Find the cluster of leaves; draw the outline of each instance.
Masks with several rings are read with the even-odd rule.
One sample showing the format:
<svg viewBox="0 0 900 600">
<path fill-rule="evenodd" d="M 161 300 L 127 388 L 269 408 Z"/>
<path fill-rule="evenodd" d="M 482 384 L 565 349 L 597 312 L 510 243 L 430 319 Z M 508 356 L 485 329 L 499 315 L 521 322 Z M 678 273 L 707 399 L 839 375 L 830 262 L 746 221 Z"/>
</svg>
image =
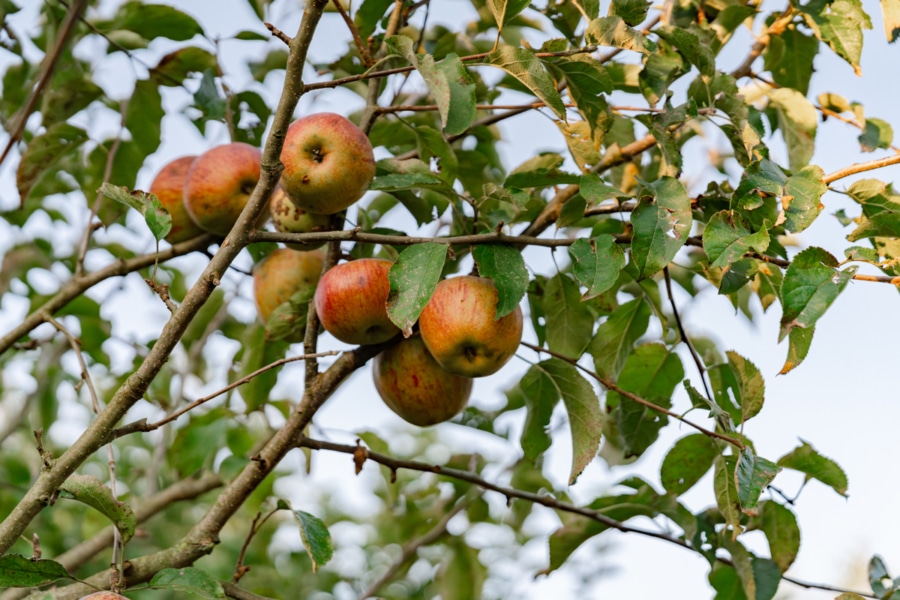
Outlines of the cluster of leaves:
<svg viewBox="0 0 900 600">
<path fill-rule="evenodd" d="M 641 0 L 613 0 L 604 16 L 597 1 L 551 2 L 540 8 L 521 1 L 472 1 L 477 18 L 465 28 L 434 26 L 415 32 L 430 4 L 365 0 L 352 15 L 358 41 L 333 62 L 314 65 L 327 76 L 306 89 L 342 86 L 369 100 L 378 91 L 382 110 L 369 131 L 373 145 L 384 150 L 368 200 L 347 218 L 363 234 L 391 236 L 383 243 L 352 241 L 344 249 L 354 258 L 377 255 L 392 257 L 390 317 L 409 333 L 439 280 L 472 264 L 497 285 L 501 317 L 526 300 L 537 350 L 550 357 L 531 365 L 494 411 L 470 406 L 455 422 L 513 443 L 501 417 L 521 418 L 520 457 L 507 476 L 509 489 L 551 497 L 562 525 L 550 536 L 548 573 L 561 568 L 586 541 L 637 516 L 666 521 L 676 533 L 666 538 L 708 559 L 710 583 L 721 599 L 771 599 L 799 551 L 800 531 L 792 507 L 763 491 L 786 468 L 847 494 L 847 477 L 838 465 L 805 442 L 775 461 L 758 455 L 743 426 L 765 407 L 764 377 L 750 359 L 705 340 L 690 340 L 677 319 L 671 283 L 693 296 L 710 285 L 750 318 L 753 296 L 763 309 L 782 308 L 780 337 L 788 340 L 784 374 L 803 363 L 817 324 L 862 264 L 875 266 L 888 278 L 900 275 L 900 198 L 889 184 L 873 179 L 855 182 L 845 193 L 861 206 L 859 216 L 837 215 L 851 230 L 843 261 L 817 246 L 790 255 L 781 241 L 814 225 L 830 180 L 812 163 L 820 114 L 845 116 L 859 127 L 861 152 L 892 147 L 892 128 L 835 93 L 807 99 L 815 56 L 830 50 L 857 70 L 868 17 L 857 0 L 817 1 L 768 14 L 745 2 L 678 2 L 661 19 Z M 48 54 L 67 8 L 49 1 L 40 8 L 44 24 L 31 39 L 11 38 L 3 45 L 16 59 L 4 72 L 0 119 L 10 133 L 23 126 L 17 180 L 21 206 L 5 207 L 0 219 L 16 236 L 0 268 L 0 297 L 24 299 L 34 313 L 49 301 L 36 271 L 67 281 L 85 276 L 78 244 L 61 249 L 43 219 L 79 236 L 87 213 L 109 226 L 126 224 L 123 202 L 142 211 L 156 240 L 166 235 L 153 199 L 105 185 L 133 187 L 144 160 L 160 148 L 163 119 L 187 117 L 202 131 L 223 122 L 234 140 L 260 145 L 272 114 L 264 83 L 287 63 L 285 49 L 254 30 L 234 36 L 262 60 L 246 62 L 254 82 L 239 91 L 224 86 L 217 48 L 194 18 L 172 7 L 128 1 L 107 17 L 79 21 L 31 115 L 24 108 L 45 67 L 27 58 L 32 46 Z M 427 537 L 446 511 L 458 509 L 468 522 L 512 531 L 516 546 L 531 539 L 522 526 L 535 505 L 517 499 L 506 512 L 485 500 L 476 486 L 451 478 L 418 478 L 386 468 L 376 489 L 379 511 L 367 517 L 344 513 L 321 497 L 321 520 L 274 498 L 274 476 L 255 487 L 216 551 L 191 570 L 161 570 L 147 585 L 154 590 L 223 598 L 237 555 L 253 568 L 242 582 L 260 593 L 304 595 L 372 584 L 329 560 L 334 550 L 326 526 L 353 521 L 371 534 L 362 548 L 367 573 L 390 572 L 404 581 L 386 584 L 391 597 L 479 598 L 497 576 L 467 538 L 438 530 L 426 550 L 399 563 L 386 547 Z M 102 460 L 92 459 L 59 490 L 63 502 L 33 521 L 45 553 L 59 557 L 78 538 L 95 536 L 110 520 L 127 539 L 129 557 L 173 546 L 212 500 L 166 508 L 158 518 L 167 526 L 142 529 L 127 499 L 154 494 L 211 471 L 223 486 L 251 467 L 260 445 L 293 410 L 297 397 L 273 397 L 279 375 L 271 369 L 224 393 L 220 402 L 158 432 L 135 432 L 117 441 L 116 471 L 129 492 L 123 503 L 97 478 Z M 306 325 L 306 297 L 283 309 L 298 317 L 279 330 L 245 322 L 232 304 L 238 286 L 213 293 L 183 334 L 172 360 L 150 384 L 146 397 L 169 414 L 205 382 L 233 383 L 284 357 Z M 565 411 L 572 439 L 571 485 L 598 454 L 610 465 L 626 464 L 648 452 L 669 422 L 691 409 L 709 424 L 676 441 L 659 467 L 660 488 L 633 475 L 581 508 L 543 474 L 542 458 L 552 445 L 551 417 Z M 0 374 L 23 367 L 35 384 L 20 419 L 46 431 L 50 454 L 62 450 L 52 434 L 63 401 L 90 403 L 68 339 L 39 327 L 0 351 Z M 156 340 L 126 341 L 131 360 L 116 360 L 117 324 L 101 307 L 105 298 L 92 291 L 55 308 L 55 317 L 74 331 L 102 403 L 113 397 Z M 559 126 L 558 152 L 546 151 L 509 170 L 499 156 L 497 120 L 538 109 Z M 0 557 L 0 585 L 25 587 L 104 569 L 104 558 L 29 562 L 12 555 Z M 727 141 L 718 178 L 696 194 L 680 180 L 689 142 L 714 129 Z M 110 57 L 125 55 L 140 73 L 127 99 L 111 99 L 94 77 L 98 63 L 71 49 L 88 39 L 105 44 Z M 0 468 L 0 514 L 11 514 L 40 468 L 39 455 L 3 451 Z M 280 550 L 264 528 L 266 542 L 242 546 L 254 514 L 287 509 L 295 516 L 306 553 Z M 730 73 L 720 70 L 721 53 L 742 25 L 765 29 L 767 42 L 750 53 L 761 56 L 765 75 L 753 74 L 750 63 Z M 552 226 L 563 232 L 569 260 L 546 275 L 520 249 Z M 136 258 L 139 249 L 99 234 L 90 240 L 90 255 L 112 261 Z M 392 226 L 401 211 L 439 237 L 410 246 Z M 154 274 L 180 300 L 189 288 L 188 268 L 161 264 Z M 692 513 L 679 498 L 711 472 L 713 505 Z M 872 559 L 872 592 L 887 598 L 897 590 L 880 559 Z M 119 132 L 101 139 L 82 121 L 85 114 L 118 120 Z M 455 453 L 442 467 L 483 475 L 486 463 Z M 21 450 L 32 443 L 23 426 L 0 435 L 0 444 Z M 758 556 L 743 544 L 742 532 L 763 532 L 770 554 Z M 889 40 L 900 31 L 899 12 L 886 1 L 884 19 Z M 399 451 L 368 431 L 359 436 L 371 450 L 385 454 Z M 787 164 L 779 164 L 768 151 L 777 133 L 786 146 Z M 163 98 L 170 93 L 182 103 L 180 114 L 165 114 Z M 248 250 L 259 261 L 275 244 L 253 244 Z M 417 438 L 417 451 L 437 443 L 427 431 Z M 0 0 L 4 23 L 18 7 Z M 644 103 L 638 117 L 617 106 Z M 60 193 L 79 204 L 60 209 Z M 267 3 L 250 2 L 260 19 Z M 521 109 L 494 108 L 512 99 Z M 299 584 L 293 573 L 315 571 Z"/>
</svg>

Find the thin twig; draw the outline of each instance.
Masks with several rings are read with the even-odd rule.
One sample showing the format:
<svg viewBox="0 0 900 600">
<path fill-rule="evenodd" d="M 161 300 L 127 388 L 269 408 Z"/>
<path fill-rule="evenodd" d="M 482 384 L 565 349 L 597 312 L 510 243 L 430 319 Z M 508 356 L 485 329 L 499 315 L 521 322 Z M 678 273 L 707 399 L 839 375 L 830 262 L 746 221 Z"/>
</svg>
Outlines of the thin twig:
<svg viewBox="0 0 900 600">
<path fill-rule="evenodd" d="M 264 518 L 259 511 L 252 521 L 250 530 L 241 547 L 236 563 L 232 580 L 236 585 L 240 580 L 251 568 L 243 564 L 245 559 L 246 553 L 253 538 L 269 518 L 280 509 L 274 508 Z"/>
<path fill-rule="evenodd" d="M 858 163 L 835 171 L 823 177 L 823 182 L 827 185 L 844 178 L 855 174 L 898 164 L 900 164 L 900 153 L 895 155 L 863 163 Z"/>
<path fill-rule="evenodd" d="M 361 58 L 366 67 L 372 66 L 374 62 L 369 52 L 367 47 L 363 41 L 355 24 L 345 9 L 341 0 L 333 0 L 333 3 L 346 25 L 352 36 Z"/>
<path fill-rule="evenodd" d="M 525 342 L 519 342 L 524 346 L 537 352 L 549 354 L 574 366 L 595 380 L 608 390 L 615 392 L 645 407 L 675 419 L 711 438 L 716 438 L 724 441 L 742 450 L 744 449 L 744 444 L 740 441 L 727 435 L 708 429 L 687 419 L 681 415 L 638 396 L 620 387 L 612 381 L 581 365 L 577 361 L 566 356 L 548 349 Z"/>
<path fill-rule="evenodd" d="M 687 334 L 683 324 L 674 298 L 669 267 L 667 266 L 663 268 L 665 286 L 666 290 L 681 339 L 687 347 L 698 370 L 707 397 L 711 402 L 713 397 L 706 379 L 706 369 L 700 356 Z"/>
<path fill-rule="evenodd" d="M 264 22 L 264 26 L 271 32 L 273 36 L 282 41 L 285 45 L 290 46 L 291 44 L 292 38 L 278 28 L 272 24 L 268 22 Z"/>
</svg>

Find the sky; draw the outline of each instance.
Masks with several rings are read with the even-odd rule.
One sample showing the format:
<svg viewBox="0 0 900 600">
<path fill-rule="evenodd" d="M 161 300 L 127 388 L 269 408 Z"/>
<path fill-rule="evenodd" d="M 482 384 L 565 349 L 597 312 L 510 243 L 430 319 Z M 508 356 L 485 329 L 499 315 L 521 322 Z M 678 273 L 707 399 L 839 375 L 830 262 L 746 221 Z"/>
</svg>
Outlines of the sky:
<svg viewBox="0 0 900 600">
<path fill-rule="evenodd" d="M 804 364 L 787 376 L 778 376 L 788 348 L 777 341 L 780 310 L 776 305 L 763 315 L 757 303 L 752 324 L 709 288 L 695 302 L 676 292 L 689 335 L 710 336 L 754 362 L 766 378 L 766 409 L 746 425 L 745 433 L 754 440 L 759 455 L 775 460 L 805 440 L 842 465 L 851 483 L 846 500 L 816 481 L 807 485 L 794 506 L 803 534 L 799 558 L 788 574 L 799 579 L 869 590 L 861 574 L 872 553 L 879 553 L 891 567 L 900 572 L 900 526 L 891 501 L 899 489 L 891 464 L 900 451 L 896 358 L 900 327 L 895 317 L 899 291 L 886 284 L 853 281 L 818 324 L 812 349 Z M 575 552 L 573 560 L 613 571 L 584 589 L 565 571 L 537 579 L 517 578 L 510 598 L 542 598 L 548 596 L 588 598 L 713 597 L 706 580 L 708 563 L 691 552 L 636 535 L 609 532 Z M 848 100 L 863 102 L 867 115 L 884 119 L 900 132 L 896 103 L 900 88 L 896 65 L 897 47 L 886 44 L 878 2 L 863 0 L 875 28 L 866 34 L 861 77 L 827 49 L 817 56 L 810 97 L 829 91 L 856 94 Z M 333 440 L 353 443 L 356 432 L 370 429 L 402 439 L 403 424 L 377 400 L 368 368 L 354 375 L 316 416 L 316 425 Z M 568 492 L 578 502 L 586 502 L 629 474 L 639 474 L 658 486 L 658 467 L 674 440 L 691 432 L 683 427 L 668 425 L 660 439 L 636 464 L 613 468 L 596 459 Z M 500 123 L 504 138 L 498 147 L 510 169 L 542 150 L 564 151 L 564 144 L 551 120 L 532 114 Z M 204 140 L 186 120 L 169 119 L 163 132 L 163 145 L 139 174 L 138 187 L 146 188 L 158 168 L 171 159 L 227 141 L 227 132 L 213 128 Z M 831 121 L 820 127 L 813 161 L 827 173 L 847 165 L 887 155 L 885 151 L 863 155 L 858 152 L 857 131 L 847 124 Z M 243 0 L 186 0 L 172 3 L 200 19 L 209 34 L 227 36 L 250 26 L 263 31 Z M 349 490 L 368 484 L 366 478 L 354 478 L 347 456 L 318 453 L 313 474 L 283 485 L 280 492 L 299 498 L 312 487 Z M 824 197 L 825 212 L 797 241 L 801 247 L 819 245 L 842 257 L 847 232 L 831 214 L 841 207 L 856 215 L 851 202 L 831 192 Z M 138 300 L 146 304 L 146 318 L 132 324 L 125 334 L 148 340 L 166 318 L 166 310 L 133 278 L 106 286 L 124 285 L 127 290 L 103 308 L 112 313 Z M 440 425 L 438 435 L 454 448 L 479 451 L 509 465 L 519 449 L 455 425 Z M 503 390 L 514 384 L 528 366 L 516 358 L 496 375 L 478 380 L 472 400 L 477 407 L 498 406 Z M 329 109 L 347 114 L 361 107 L 361 99 L 345 91 L 322 90 L 302 98 L 297 115 Z M 317 59 L 337 56 L 346 35 L 338 15 L 326 14 L 309 53 Z M 569 469 L 570 446 L 563 426 L 548 456 L 548 476 L 562 489 Z M 685 173 L 699 191 L 712 174 L 705 164 L 706 139 L 686 159 Z M 472 10 L 463 0 L 435 1 L 432 22 L 458 23 L 461 12 Z M 112 95 L 128 93 L 130 66 L 116 65 L 100 75 Z M 234 309 L 252 318 L 248 278 L 232 276 L 224 287 L 239 295 Z M 705 477 L 684 498 L 690 508 L 697 511 L 713 503 L 711 478 Z M 17 200 L 14 184 L 14 159 L 0 167 L 0 207 Z M 529 572 L 540 570 L 546 563 L 546 543 L 535 543 L 526 548 L 521 562 Z M 295 31 L 299 16 L 279 1 L 268 18 L 286 32 Z M 834 598 L 836 593 L 806 590 L 784 583 L 778 597 L 805 600 Z M 27 307 L 6 301 L 0 308 L 0 332 L 19 320 Z M 835 189 L 846 189 L 854 179 L 872 177 L 891 182 L 899 177 L 900 167 L 892 167 L 836 182 Z M 539 508 L 529 527 L 550 534 L 559 524 L 550 512 Z M 548 250 L 530 250 L 527 259 L 541 273 L 554 271 Z M 275 393 L 291 388 L 302 376 L 302 365 L 285 367 Z M 800 488 L 801 477 L 782 473 L 775 485 L 791 497 Z M 240 43 L 222 42 L 225 68 L 239 59 Z M 760 533 L 746 535 L 749 545 L 764 555 L 767 551 Z M 194 256 L 178 263 L 199 272 L 203 262 Z M 11 239 L 0 224 L 0 253 Z M 741 61 L 741 54 L 724 57 L 726 68 Z M 236 68 L 228 76 L 245 83 L 247 75 Z M 776 156 L 785 156 L 778 141 L 769 142 Z M 270 78 L 271 99 L 277 98 L 277 78 Z M 697 379 L 691 362 L 684 360 L 687 376 Z M 521 417 L 507 419 L 513 433 L 520 425 Z M 324 349 L 344 347 L 323 337 Z M 410 223 L 401 219 L 391 223 L 399 229 Z M 78 431 L 59 430 L 63 439 Z M 503 498 L 491 499 L 500 510 Z M 739 38 L 731 46 L 746 48 Z M 688 407 L 683 397 L 675 407 Z M 637 519 L 636 526 L 653 526 Z M 766 1 L 763 10 L 777 5 Z"/>
</svg>

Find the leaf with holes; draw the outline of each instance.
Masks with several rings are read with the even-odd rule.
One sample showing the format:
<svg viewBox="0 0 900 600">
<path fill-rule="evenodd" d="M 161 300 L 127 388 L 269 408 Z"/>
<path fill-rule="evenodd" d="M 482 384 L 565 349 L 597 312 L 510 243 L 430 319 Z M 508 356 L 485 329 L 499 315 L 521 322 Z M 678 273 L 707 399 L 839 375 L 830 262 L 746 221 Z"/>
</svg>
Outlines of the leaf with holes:
<svg viewBox="0 0 900 600">
<path fill-rule="evenodd" d="M 612 235 L 603 234 L 590 239 L 578 239 L 569 248 L 569 254 L 573 262 L 573 273 L 577 281 L 587 289 L 581 300 L 589 300 L 609 290 L 617 281 L 620 271 L 625 267 L 625 256 Z"/>
<path fill-rule="evenodd" d="M 483 59 L 481 64 L 497 67 L 503 70 L 516 79 L 550 107 L 559 118 L 565 120 L 565 108 L 558 91 L 552 79 L 547 73 L 541 60 L 536 57 L 532 50 L 505 45 L 501 45 Z"/>
<path fill-rule="evenodd" d="M 642 279 L 652 276 L 667 266 L 686 242 L 692 226 L 692 217 L 690 199 L 684 187 L 678 180 L 671 177 L 664 177 L 654 182 L 645 184 L 646 195 L 641 198 L 638 206 L 631 215 L 631 220 L 634 230 L 632 241 L 632 259 Z"/>
</svg>

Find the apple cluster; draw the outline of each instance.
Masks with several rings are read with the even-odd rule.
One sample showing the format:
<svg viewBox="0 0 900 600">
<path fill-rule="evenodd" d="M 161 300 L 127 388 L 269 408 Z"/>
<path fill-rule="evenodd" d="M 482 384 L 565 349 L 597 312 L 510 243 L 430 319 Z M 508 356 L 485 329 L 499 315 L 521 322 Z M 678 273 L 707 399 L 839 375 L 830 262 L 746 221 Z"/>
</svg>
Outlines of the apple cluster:
<svg viewBox="0 0 900 600">
<path fill-rule="evenodd" d="M 419 317 L 419 332 L 392 345 L 375 357 L 373 371 L 376 389 L 386 405 L 406 421 L 423 427 L 451 419 L 466 406 L 472 389 L 472 378 L 494 374 L 511 358 L 521 341 L 523 322 L 521 307 L 498 319 L 496 313 L 498 292 L 490 279 L 473 276 L 461 276 L 441 281 Z M 254 267 L 254 296 L 260 321 L 267 325 L 280 305 L 312 301 L 322 327 L 340 341 L 358 345 L 381 344 L 401 334 L 387 314 L 391 261 L 375 258 L 354 260 L 336 265 L 323 274 L 324 256 L 316 243 L 294 243 L 274 251 Z M 332 218 L 362 197 L 375 175 L 374 151 L 365 133 L 347 119 L 334 113 L 318 113 L 299 119 L 288 128 L 281 156 L 284 171 L 261 222 L 270 217 L 279 232 L 302 233 L 331 230 L 336 221 Z M 260 179 L 261 151 L 243 142 L 217 146 L 198 157 L 184 156 L 165 165 L 149 187 L 172 217 L 172 227 L 165 239 L 171 243 L 187 240 L 205 231 L 225 237 L 232 229 Z"/>
</svg>

